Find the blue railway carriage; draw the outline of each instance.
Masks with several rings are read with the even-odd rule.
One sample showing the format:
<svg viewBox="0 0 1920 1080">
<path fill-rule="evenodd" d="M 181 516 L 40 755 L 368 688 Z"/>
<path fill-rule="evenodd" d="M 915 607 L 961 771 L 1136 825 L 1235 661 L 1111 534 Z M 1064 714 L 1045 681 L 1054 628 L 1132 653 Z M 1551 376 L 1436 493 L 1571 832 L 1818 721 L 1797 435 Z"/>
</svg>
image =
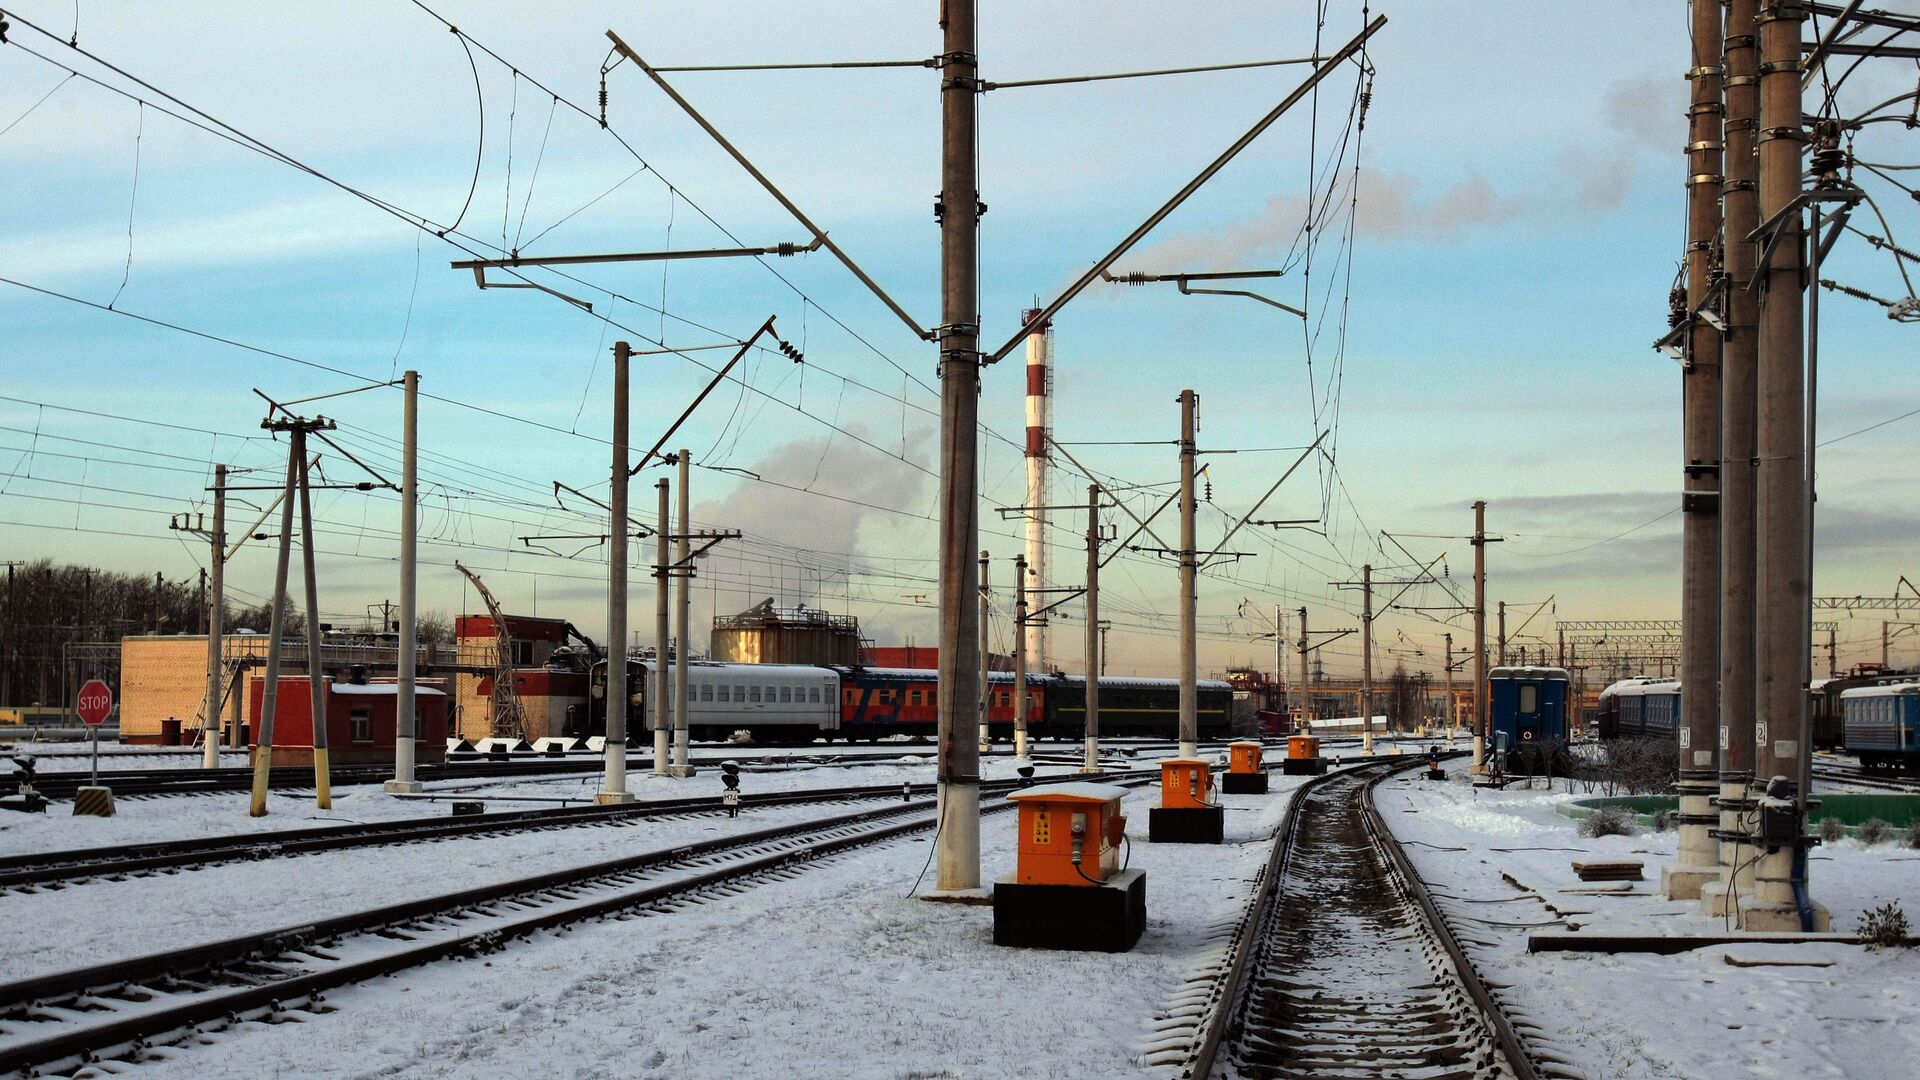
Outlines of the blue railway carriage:
<svg viewBox="0 0 1920 1080">
<path fill-rule="evenodd" d="M 1600 736 L 1603 740 L 1614 738 L 1675 738 L 1680 714 L 1681 687 L 1679 680 L 1636 677 L 1619 681 L 1604 688 L 1600 700 Z"/>
<path fill-rule="evenodd" d="M 1569 737 L 1567 713 L 1570 679 L 1566 669 L 1547 667 L 1496 667 L 1488 673 L 1490 696 L 1490 724 L 1496 743 L 1512 748 L 1566 744 Z"/>
<path fill-rule="evenodd" d="M 1844 717 L 1846 750 L 1857 757 L 1864 768 L 1889 768 L 1920 773 L 1920 683 L 1909 682 L 1847 689 L 1841 695 Z"/>
</svg>

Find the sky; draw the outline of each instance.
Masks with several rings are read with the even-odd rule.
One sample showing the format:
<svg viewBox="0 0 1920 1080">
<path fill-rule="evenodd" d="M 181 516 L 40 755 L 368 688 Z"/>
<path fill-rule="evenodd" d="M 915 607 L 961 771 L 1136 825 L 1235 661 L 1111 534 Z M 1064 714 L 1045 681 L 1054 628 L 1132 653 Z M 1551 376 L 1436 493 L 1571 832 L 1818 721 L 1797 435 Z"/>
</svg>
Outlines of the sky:
<svg viewBox="0 0 1920 1080">
<path fill-rule="evenodd" d="M 856 615 L 878 644 L 935 641 L 936 355 L 828 255 L 610 265 L 531 277 L 594 305 L 592 314 L 540 291 L 481 290 L 449 261 L 508 249 L 547 255 L 800 243 L 808 234 L 630 63 L 606 72 L 608 129 L 595 114 L 610 27 L 655 65 L 921 59 L 940 49 L 934 3 L 466 3 L 344 2 L 288 9 L 25 0 L 0 65 L 0 559 L 52 558 L 186 580 L 208 561 L 205 545 L 168 529 L 169 514 L 206 510 L 213 463 L 252 469 L 244 484 L 276 484 L 287 450 L 259 428 L 266 406 L 422 373 L 422 610 L 481 610 L 453 562 L 471 565 L 510 609 L 564 617 L 595 636 L 606 626 L 604 518 L 553 482 L 605 497 L 612 342 L 695 350 L 634 359 L 633 443 L 652 446 L 729 352 L 769 315 L 806 361 L 754 351 L 674 437 L 696 463 L 690 493 L 700 527 L 742 531 L 701 564 L 694 625 L 770 597 Z M 1271 665 L 1275 620 L 1305 606 L 1314 627 L 1353 626 L 1361 565 L 1392 581 L 1430 560 L 1466 596 L 1473 500 L 1488 501 L 1489 599 L 1535 615 L 1523 636 L 1548 643 L 1554 620 L 1678 617 L 1680 367 L 1654 351 L 1682 246 L 1686 29 L 1681 5 L 1383 4 L 1363 130 L 1355 123 L 1356 69 L 1338 70 L 1116 265 L 1119 270 L 1287 268 L 1263 289 L 1310 312 L 1306 321 L 1243 299 L 1181 296 L 1169 286 L 1095 286 L 1056 317 L 1056 436 L 1144 508 L 1177 476 L 1178 391 L 1198 392 L 1209 463 L 1200 542 L 1215 543 L 1322 430 L 1327 441 L 1255 517 L 1320 520 L 1315 530 L 1244 529 L 1201 585 L 1201 666 Z M 992 91 L 980 102 L 982 334 L 995 347 L 1300 82 L 1304 68 L 1283 67 Z M 669 75 L 681 92 L 921 322 L 938 321 L 938 76 L 911 68 Z M 1887 595 L 1910 564 L 1913 441 L 1920 411 L 1910 333 L 1871 304 L 1828 294 L 1820 350 L 1820 482 L 1815 593 Z M 1363 25 L 1359 4 L 1250 3 L 1109 5 L 988 2 L 981 10 L 982 73 L 994 81 L 1300 57 L 1337 48 Z M 320 605 L 331 622 L 353 623 L 397 592 L 398 501 L 389 491 L 317 494 Z M 1138 552 L 1113 561 L 1102 583 L 1112 671 L 1172 673 L 1174 567 Z M 1020 530 L 993 510 L 1022 501 L 1023 376 L 1018 352 L 982 376 L 982 543 L 1006 583 Z M 1442 586 L 1418 586 L 1374 622 L 1379 663 L 1436 671 L 1444 632 L 1463 646 L 1471 626 Z M 339 447 L 397 481 L 401 394 L 379 387 L 297 408 L 337 419 Z M 1883 296 L 1906 295 L 1892 259 L 1850 236 L 1830 259 L 1830 274 Z M 234 598 L 252 603 L 272 590 L 272 544 L 251 542 L 228 565 Z M 1877 614 L 1841 621 L 1841 664 L 1878 657 Z M 272 149 L 272 157 L 181 122 L 161 90 Z M 1897 63 L 1847 84 L 1862 106 L 1912 89 Z M 1897 240 L 1913 229 L 1905 191 L 1866 177 Z M 1079 524 L 1055 526 L 1056 583 L 1078 584 Z M 1071 604 L 1052 630 L 1054 661 L 1079 665 L 1082 624 Z M 628 625 L 651 643 L 653 580 L 634 573 Z M 1330 193 L 1317 243 L 1298 243 L 1309 192 Z M 1901 163 L 1909 132 L 1882 127 L 1860 146 Z M 635 516 L 653 518 L 657 467 L 635 478 Z M 1358 670 L 1352 636 L 1322 650 L 1329 672 Z M 350 459 L 321 448 L 330 481 L 366 479 Z M 1896 642 L 1895 660 L 1920 658 L 1918 635 Z"/>
</svg>

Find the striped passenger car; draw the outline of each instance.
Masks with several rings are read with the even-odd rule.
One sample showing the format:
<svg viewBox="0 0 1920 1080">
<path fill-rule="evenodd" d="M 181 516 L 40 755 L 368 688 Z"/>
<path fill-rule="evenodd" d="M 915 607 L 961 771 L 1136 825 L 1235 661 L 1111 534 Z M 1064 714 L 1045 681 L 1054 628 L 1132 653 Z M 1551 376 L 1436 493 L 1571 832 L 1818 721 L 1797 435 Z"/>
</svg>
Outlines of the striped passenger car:
<svg viewBox="0 0 1920 1080">
<path fill-rule="evenodd" d="M 1860 687 L 1843 691 L 1841 696 L 1844 715 L 1846 750 L 1857 757 L 1864 768 L 1895 768 L 1907 771 L 1920 771 L 1920 683 L 1909 683 Z"/>
</svg>

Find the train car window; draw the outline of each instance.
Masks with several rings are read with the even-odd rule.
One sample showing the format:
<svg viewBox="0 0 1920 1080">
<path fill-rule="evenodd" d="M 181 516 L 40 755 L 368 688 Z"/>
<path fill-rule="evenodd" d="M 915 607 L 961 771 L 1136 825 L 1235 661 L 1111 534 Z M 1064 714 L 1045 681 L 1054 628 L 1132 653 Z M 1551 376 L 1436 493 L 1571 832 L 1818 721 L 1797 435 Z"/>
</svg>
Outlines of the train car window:
<svg viewBox="0 0 1920 1080">
<path fill-rule="evenodd" d="M 779 700 L 784 703 L 791 703 L 792 699 L 792 688 L 788 686 L 781 686 L 779 689 Z"/>
<path fill-rule="evenodd" d="M 718 696 L 717 700 L 721 702 L 729 702 L 730 687 L 726 684 L 721 684 L 718 688 Z"/>
<path fill-rule="evenodd" d="M 1538 711 L 1538 687 L 1530 684 L 1523 684 L 1518 687 L 1519 694 L 1518 711 L 1524 713 L 1533 713 Z"/>
<path fill-rule="evenodd" d="M 817 687 L 810 687 L 808 690 L 808 699 L 809 703 L 819 703 L 823 701 L 822 697 L 821 688 Z"/>
<path fill-rule="evenodd" d="M 749 702 L 759 702 L 761 699 L 761 687 L 754 685 L 749 688 Z"/>
<path fill-rule="evenodd" d="M 923 704 L 923 696 L 921 690 L 909 690 L 909 705 L 918 706 Z"/>
</svg>

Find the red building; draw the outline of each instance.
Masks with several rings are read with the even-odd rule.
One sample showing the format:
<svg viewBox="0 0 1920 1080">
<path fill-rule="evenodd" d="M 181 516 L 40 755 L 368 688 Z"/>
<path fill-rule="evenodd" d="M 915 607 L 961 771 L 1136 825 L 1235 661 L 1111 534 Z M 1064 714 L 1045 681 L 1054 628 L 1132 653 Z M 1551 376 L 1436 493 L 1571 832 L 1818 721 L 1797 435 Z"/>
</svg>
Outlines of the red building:
<svg viewBox="0 0 1920 1080">
<path fill-rule="evenodd" d="M 323 685 L 330 762 L 341 764 L 385 763 L 393 760 L 396 730 L 398 684 L 391 679 L 360 683 L 339 681 L 329 675 Z M 273 745 L 275 765 L 299 765 L 312 763 L 313 731 L 310 685 L 305 675 L 280 678 Z M 436 763 L 444 761 L 451 700 L 441 687 L 441 680 L 420 680 L 416 688 L 416 762 Z M 258 746 L 265 684 L 263 680 L 252 683 L 249 711 L 252 746 Z"/>
<path fill-rule="evenodd" d="M 910 645 L 900 646 L 867 646 L 862 649 L 862 663 L 867 667 L 933 670 L 938 668 L 938 647 Z M 1015 666 L 1012 654 L 989 653 L 987 669 L 995 671 L 1013 671 Z"/>
</svg>

